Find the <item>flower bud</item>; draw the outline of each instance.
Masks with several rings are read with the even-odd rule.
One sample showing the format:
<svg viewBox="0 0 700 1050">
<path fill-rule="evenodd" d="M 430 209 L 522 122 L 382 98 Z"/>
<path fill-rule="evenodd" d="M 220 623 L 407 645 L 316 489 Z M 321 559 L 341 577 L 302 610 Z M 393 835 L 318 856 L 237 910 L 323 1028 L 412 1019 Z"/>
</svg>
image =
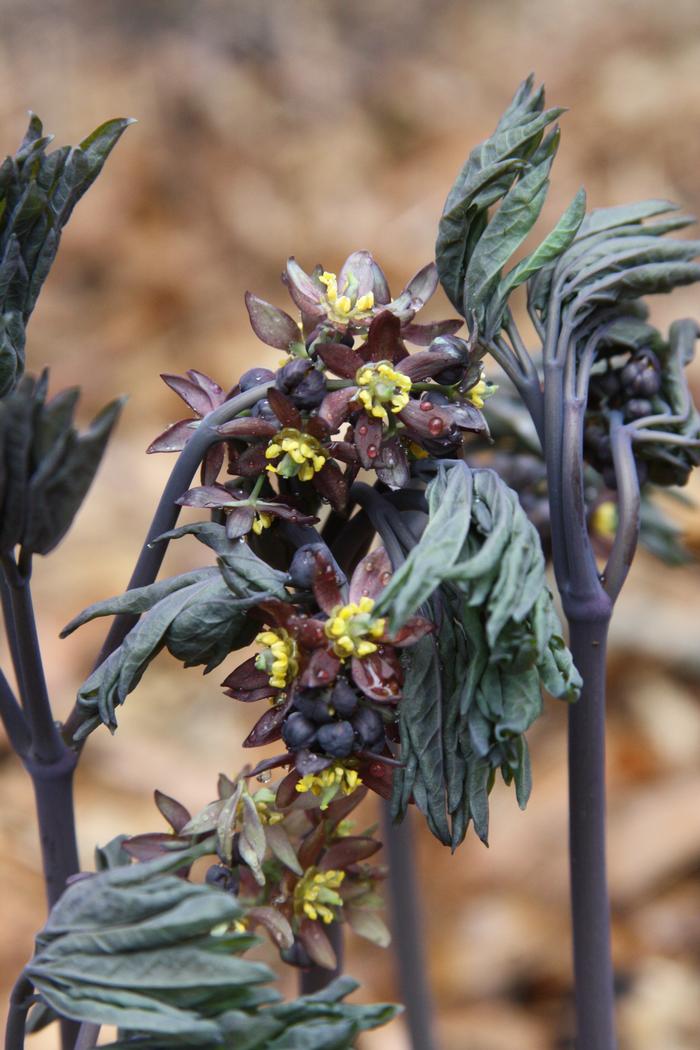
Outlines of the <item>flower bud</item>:
<svg viewBox="0 0 700 1050">
<path fill-rule="evenodd" d="M 355 734 L 352 725 L 347 721 L 340 721 L 321 726 L 318 732 L 317 739 L 320 749 L 326 754 L 341 758 L 349 756 L 353 749 L 355 741 Z"/>
<path fill-rule="evenodd" d="M 241 393 L 246 391 L 264 383 L 272 381 L 275 377 L 273 372 L 266 368 L 257 367 L 247 370 L 241 377 L 239 383 Z"/>
<path fill-rule="evenodd" d="M 327 392 L 325 375 L 314 367 L 309 359 L 297 358 L 284 365 L 277 374 L 276 385 L 281 392 L 289 396 L 298 408 L 311 409 L 319 405 Z"/>
<path fill-rule="evenodd" d="M 293 712 L 284 722 L 282 728 L 282 737 L 289 750 L 298 750 L 309 746 L 315 738 L 317 727 L 300 712 Z"/>
</svg>

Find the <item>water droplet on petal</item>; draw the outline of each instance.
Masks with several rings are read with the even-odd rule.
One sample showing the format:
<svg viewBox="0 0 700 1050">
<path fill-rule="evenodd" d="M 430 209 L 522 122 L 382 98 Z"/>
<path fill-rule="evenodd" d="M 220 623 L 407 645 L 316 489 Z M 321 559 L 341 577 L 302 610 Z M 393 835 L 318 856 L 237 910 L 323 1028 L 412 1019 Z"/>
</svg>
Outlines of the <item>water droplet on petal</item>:
<svg viewBox="0 0 700 1050">
<path fill-rule="evenodd" d="M 366 561 L 363 567 L 365 572 L 369 572 L 373 571 L 374 567 L 373 561 L 369 560 L 367 561 Z"/>
<path fill-rule="evenodd" d="M 263 784 L 268 783 L 272 779 L 272 775 L 271 771 L 267 770 L 257 775 L 256 780 Z"/>
<path fill-rule="evenodd" d="M 440 434 L 444 428 L 443 421 L 436 416 L 429 421 L 428 428 L 431 434 L 435 435 L 435 436 Z"/>
<path fill-rule="evenodd" d="M 329 677 L 329 673 L 323 669 L 319 669 L 315 672 L 315 676 L 318 681 L 327 681 Z"/>
<path fill-rule="evenodd" d="M 378 448 L 374 445 L 370 445 L 367 449 L 367 457 L 373 459 L 378 455 Z"/>
<path fill-rule="evenodd" d="M 427 400 L 425 401 L 421 401 L 419 405 L 421 411 L 428 412 L 432 410 L 433 406 L 432 402 Z"/>
<path fill-rule="evenodd" d="M 368 433 L 368 429 L 367 425 L 363 424 L 362 425 L 358 427 L 358 433 L 363 436 L 364 436 Z"/>
<path fill-rule="evenodd" d="M 391 578 L 392 572 L 386 571 L 381 574 L 380 580 L 383 585 L 387 585 Z"/>
<path fill-rule="evenodd" d="M 385 768 L 383 764 L 377 762 L 373 762 L 369 767 L 369 772 L 372 777 L 379 778 L 383 778 L 385 775 Z"/>
</svg>

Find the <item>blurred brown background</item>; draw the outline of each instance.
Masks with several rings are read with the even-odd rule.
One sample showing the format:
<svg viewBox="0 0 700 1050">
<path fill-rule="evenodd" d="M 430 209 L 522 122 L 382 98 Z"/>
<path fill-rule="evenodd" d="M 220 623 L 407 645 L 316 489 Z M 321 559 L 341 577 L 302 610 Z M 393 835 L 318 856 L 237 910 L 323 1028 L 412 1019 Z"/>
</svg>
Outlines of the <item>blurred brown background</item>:
<svg viewBox="0 0 700 1050">
<path fill-rule="evenodd" d="M 518 82 L 532 69 L 547 83 L 549 100 L 571 107 L 542 227 L 550 226 L 582 182 L 593 206 L 664 195 L 700 211 L 700 8 L 695 0 L 549 0 L 464 2 L 409 0 L 138 0 L 3 0 L 0 10 L 0 152 L 13 151 L 23 132 L 28 107 L 38 112 L 60 143 L 77 141 L 108 116 L 138 117 L 75 215 L 29 331 L 30 367 L 51 364 L 54 388 L 82 383 L 84 419 L 118 392 L 131 398 L 89 502 L 59 554 L 36 568 L 36 593 L 50 681 L 59 714 L 64 715 L 103 635 L 98 623 L 59 643 L 57 631 L 84 604 L 121 591 L 170 462 L 142 454 L 146 444 L 180 409 L 157 373 L 197 367 L 229 385 L 252 363 L 276 366 L 277 354 L 253 340 L 242 303 L 246 288 L 286 305 L 278 276 L 287 255 L 336 270 L 351 249 L 371 247 L 397 288 L 432 255 L 436 223 L 446 193 L 467 151 L 490 131 Z M 700 600 L 698 567 L 673 572 L 641 556 L 617 613 L 612 650 L 609 749 L 611 886 L 622 1050 L 690 1050 L 700 1045 Z M 546 1050 L 570 1046 L 566 849 L 565 712 L 553 702 L 531 737 L 536 787 L 526 815 L 503 788 L 494 793 L 491 849 L 470 841 L 452 858 L 420 830 L 420 849 L 431 967 L 445 1050 Z M 238 743 L 250 719 L 217 689 L 223 669 L 206 678 L 160 658 L 123 709 L 116 739 L 97 731 L 86 750 L 77 785 L 82 859 L 90 867 L 95 843 L 159 826 L 149 795 L 156 786 L 196 808 L 211 799 L 217 771 L 235 772 L 244 760 Z M 4 993 L 28 954 L 44 909 L 30 788 L 15 758 L 0 749 L 0 888 L 3 910 L 0 976 Z M 366 998 L 396 996 L 387 954 L 353 943 L 349 970 L 363 978 Z M 656 304 L 658 320 L 700 311 L 700 292 L 688 289 Z M 367 1050 L 403 1050 L 406 1045 L 400 1021 L 363 1041 Z M 187 539 L 169 556 L 169 570 L 189 565 L 202 556 Z M 698 516 L 685 513 L 689 542 L 700 550 Z M 55 1040 L 45 1033 L 33 1045 L 50 1050 Z"/>
</svg>

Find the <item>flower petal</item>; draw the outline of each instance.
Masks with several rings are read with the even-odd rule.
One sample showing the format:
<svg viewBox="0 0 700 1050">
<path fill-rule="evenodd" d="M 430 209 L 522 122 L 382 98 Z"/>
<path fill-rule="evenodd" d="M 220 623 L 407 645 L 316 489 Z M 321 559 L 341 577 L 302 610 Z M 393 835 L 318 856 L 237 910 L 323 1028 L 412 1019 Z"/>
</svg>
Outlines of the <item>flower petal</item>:
<svg viewBox="0 0 700 1050">
<path fill-rule="evenodd" d="M 357 686 L 368 698 L 379 701 L 398 700 L 401 694 L 402 670 L 396 653 L 389 647 L 382 646 L 377 651 L 364 658 L 352 657 L 352 676 Z"/>
<path fill-rule="evenodd" d="M 207 415 L 215 405 L 213 405 L 209 393 L 203 389 L 199 382 L 194 381 L 190 378 L 172 374 L 164 373 L 160 376 L 166 384 L 198 415 L 202 417 Z"/>
<path fill-rule="evenodd" d="M 252 656 L 232 671 L 222 683 L 227 695 L 244 702 L 253 702 L 268 697 L 275 696 L 279 693 L 277 689 L 269 685 L 269 675 L 255 667 L 256 656 Z"/>
<path fill-rule="evenodd" d="M 340 669 L 340 661 L 329 649 L 319 648 L 314 650 L 308 663 L 300 678 L 300 683 L 303 688 L 315 688 L 325 686 L 335 681 Z"/>
<path fill-rule="evenodd" d="M 383 547 L 378 547 L 363 558 L 357 566 L 351 579 L 349 593 L 349 601 L 356 603 L 363 597 L 376 598 L 388 583 L 392 574 L 392 566 L 386 551 Z"/>
<path fill-rule="evenodd" d="M 361 348 L 362 357 L 366 361 L 376 362 L 385 360 L 393 363 L 404 356 L 405 350 L 402 345 L 400 336 L 401 326 L 399 318 L 389 310 L 385 310 L 374 317 L 369 327 L 367 341 Z"/>
<path fill-rule="evenodd" d="M 229 505 L 235 502 L 235 498 L 229 490 L 220 485 L 210 485 L 206 486 L 200 486 L 190 489 L 175 501 L 178 505 L 206 508 L 215 508 Z"/>
<path fill-rule="evenodd" d="M 394 490 L 400 489 L 406 486 L 410 479 L 410 470 L 406 454 L 402 444 L 397 437 L 384 441 L 381 447 L 379 456 L 374 463 L 374 468 L 379 480 Z"/>
<path fill-rule="evenodd" d="M 419 616 L 415 616 L 410 618 L 398 631 L 391 636 L 384 639 L 394 646 L 399 647 L 405 647 L 413 644 L 426 635 L 434 632 L 435 626 L 431 621 Z"/>
<path fill-rule="evenodd" d="M 381 422 L 377 418 L 372 418 L 364 412 L 358 417 L 353 429 L 353 436 L 355 445 L 359 454 L 360 462 L 365 469 L 370 469 L 374 467 L 380 452 L 383 434 Z"/>
<path fill-rule="evenodd" d="M 228 438 L 245 438 L 249 437 L 262 438 L 272 437 L 277 431 L 276 427 L 268 421 L 258 417 L 245 417 L 232 420 L 217 427 L 217 432 Z"/>
<path fill-rule="evenodd" d="M 178 421 L 167 428 L 145 449 L 148 454 L 162 452 L 181 451 L 193 435 L 197 427 L 197 421 L 189 418 Z"/>
<path fill-rule="evenodd" d="M 313 475 L 312 483 L 318 492 L 327 499 L 332 509 L 339 512 L 343 511 L 347 505 L 348 495 L 348 483 L 337 464 L 333 460 L 328 460 L 319 472 Z"/>
<path fill-rule="evenodd" d="M 321 304 L 322 289 L 313 280 L 299 265 L 294 258 L 290 257 L 287 263 L 286 270 L 282 278 L 293 300 L 303 314 L 315 317 L 323 315 L 325 312 Z"/>
<path fill-rule="evenodd" d="M 225 457 L 225 443 L 218 442 L 209 448 L 204 458 L 201 469 L 201 480 L 204 485 L 213 485 L 216 481 L 223 466 Z"/>
<path fill-rule="evenodd" d="M 292 344 L 299 343 L 302 339 L 301 332 L 297 324 L 289 314 L 247 291 L 245 301 L 253 330 L 260 340 L 270 346 L 287 351 Z"/>
<path fill-rule="evenodd" d="M 284 702 L 266 710 L 256 723 L 241 745 L 246 748 L 261 746 L 281 739 L 283 723 L 291 706 L 291 697 L 287 697 Z"/>
<path fill-rule="evenodd" d="M 229 540 L 237 539 L 249 533 L 252 527 L 256 515 L 252 507 L 242 507 L 231 510 L 226 517 L 226 534 Z"/>
<path fill-rule="evenodd" d="M 446 320 L 423 324 L 405 324 L 402 329 L 402 338 L 415 345 L 428 346 L 433 340 L 442 336 L 455 334 L 462 326 L 464 322 L 460 319 L 446 319 Z"/>
<path fill-rule="evenodd" d="M 351 277 L 353 276 L 357 283 L 356 295 L 358 299 L 371 291 L 377 298 L 377 290 L 382 295 L 387 294 L 386 280 L 383 273 L 374 260 L 370 252 L 366 250 L 359 250 L 352 253 L 343 264 L 337 278 L 339 294 L 343 294 L 343 290 Z M 388 301 L 382 298 L 381 302 Z"/>
<path fill-rule="evenodd" d="M 317 345 L 315 349 L 328 369 L 334 374 L 346 379 L 354 379 L 357 372 L 362 366 L 364 362 L 362 357 L 351 348 L 341 343 L 326 343 Z"/>
<path fill-rule="evenodd" d="M 283 426 L 298 429 L 302 429 L 302 416 L 290 398 L 274 387 L 271 387 L 267 393 L 268 400 L 273 411 Z"/>
<path fill-rule="evenodd" d="M 332 434 L 337 432 L 341 424 L 347 419 L 350 410 L 349 406 L 356 396 L 358 388 L 355 386 L 331 392 L 323 399 L 318 412 L 319 417 L 327 423 Z"/>
</svg>

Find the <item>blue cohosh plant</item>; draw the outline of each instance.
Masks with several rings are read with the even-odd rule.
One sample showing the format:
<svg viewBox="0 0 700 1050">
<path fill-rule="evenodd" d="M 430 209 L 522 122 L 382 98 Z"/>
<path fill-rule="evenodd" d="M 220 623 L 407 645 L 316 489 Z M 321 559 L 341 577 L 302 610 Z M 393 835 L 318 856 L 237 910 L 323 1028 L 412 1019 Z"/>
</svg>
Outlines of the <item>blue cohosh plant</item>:
<svg viewBox="0 0 700 1050">
<path fill-rule="evenodd" d="M 281 361 L 251 367 L 229 390 L 199 371 L 162 377 L 192 412 L 152 441 L 149 452 L 178 452 L 126 593 L 85 609 L 63 634 L 96 617 L 114 617 L 104 645 L 65 725 L 53 720 L 30 603 L 32 555 L 49 553 L 65 533 L 91 483 L 119 408 L 111 405 L 82 436 L 73 429 L 74 391 L 47 400 L 47 380 L 24 377 L 24 328 L 73 203 L 95 177 L 128 121 L 109 122 L 76 149 L 48 153 L 35 117 L 20 151 L 0 169 L 0 291 L 2 295 L 2 549 L 4 618 L 19 699 L 4 674 L 0 680 L 0 710 L 9 739 L 34 781 L 50 914 L 12 996 L 5 1047 L 19 1050 L 27 1030 L 60 1019 L 64 1049 L 94 1046 L 102 1023 L 117 1025 L 117 1047 L 343 1050 L 363 1029 L 386 1022 L 395 1008 L 346 1004 L 353 983 L 338 977 L 343 923 L 381 946 L 389 942 L 377 889 L 387 873 L 392 884 L 402 986 L 415 1050 L 433 1047 L 411 888 L 412 859 L 397 825 L 414 804 L 438 840 L 456 850 L 470 827 L 487 842 L 490 792 L 499 773 L 524 808 L 532 788 L 526 732 L 542 710 L 542 691 L 570 702 L 571 848 L 578 1040 L 581 1047 L 614 1047 L 604 840 L 604 675 L 606 630 L 640 535 L 669 562 L 683 559 L 682 547 L 653 502 L 654 486 L 682 485 L 699 455 L 699 426 L 683 374 L 698 332 L 693 322 L 677 322 L 666 339 L 649 324 L 641 296 L 700 278 L 700 243 L 664 236 L 685 224 L 664 201 L 588 212 L 582 191 L 538 248 L 507 270 L 540 214 L 559 138 L 557 117 L 527 80 L 490 138 L 471 153 L 449 196 L 439 226 L 436 257 L 393 299 L 382 271 L 368 251 L 354 251 L 337 274 L 288 261 L 283 279 L 294 303 L 291 313 L 247 293 L 252 329 Z M 154 799 L 170 830 L 119 838 L 97 852 L 97 874 L 78 874 L 71 784 L 87 736 L 102 725 L 117 729 L 117 712 L 163 647 L 186 666 L 225 667 L 224 694 L 256 710 L 244 747 L 275 747 L 232 777 L 220 774 L 216 799 L 197 815 L 158 790 Z M 257 941 L 255 930 L 265 931 L 285 962 L 302 969 L 302 997 L 284 1004 L 267 986 L 275 975 L 244 955 Z M 388 801 L 389 870 L 370 862 L 380 848 L 374 828 L 358 830 L 349 818 L 370 790 Z M 212 551 L 212 565 L 157 581 L 166 546 L 190 536 Z M 440 281 L 460 317 L 424 325 L 414 319 Z M 528 351 L 509 303 L 523 284 L 538 350 Z M 565 645 L 544 573 L 550 555 L 570 632 L 572 654 Z M 177 528 L 182 504 L 207 511 L 202 521 Z M 485 376 L 487 353 L 505 373 L 498 390 Z M 253 649 L 238 665 L 232 653 Z"/>
</svg>

